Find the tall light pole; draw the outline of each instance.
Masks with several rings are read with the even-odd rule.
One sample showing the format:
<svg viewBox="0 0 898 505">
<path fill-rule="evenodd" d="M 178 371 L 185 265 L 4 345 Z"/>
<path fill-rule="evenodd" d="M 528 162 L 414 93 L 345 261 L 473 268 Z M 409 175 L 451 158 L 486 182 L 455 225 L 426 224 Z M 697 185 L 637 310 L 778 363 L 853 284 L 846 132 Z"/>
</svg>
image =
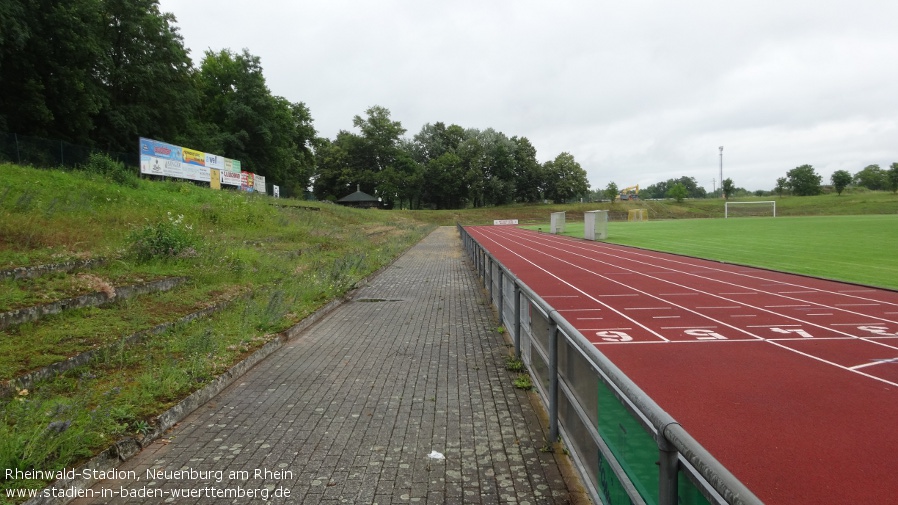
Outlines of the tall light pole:
<svg viewBox="0 0 898 505">
<path fill-rule="evenodd" d="M 719 175 L 721 183 L 721 195 L 722 199 L 725 196 L 723 190 L 723 183 L 722 164 L 723 150 L 723 146 L 719 146 L 720 158 L 720 171 Z"/>
</svg>

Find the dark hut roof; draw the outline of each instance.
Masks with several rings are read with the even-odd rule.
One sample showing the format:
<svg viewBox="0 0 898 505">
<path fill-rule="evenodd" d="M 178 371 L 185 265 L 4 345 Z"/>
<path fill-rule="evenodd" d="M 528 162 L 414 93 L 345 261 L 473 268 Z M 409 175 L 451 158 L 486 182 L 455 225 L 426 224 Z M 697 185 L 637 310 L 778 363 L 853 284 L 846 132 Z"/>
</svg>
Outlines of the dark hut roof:
<svg viewBox="0 0 898 505">
<path fill-rule="evenodd" d="M 378 202 L 378 199 L 361 191 L 357 191 L 349 195 L 338 200 L 339 203 L 347 203 L 370 202 Z"/>
</svg>

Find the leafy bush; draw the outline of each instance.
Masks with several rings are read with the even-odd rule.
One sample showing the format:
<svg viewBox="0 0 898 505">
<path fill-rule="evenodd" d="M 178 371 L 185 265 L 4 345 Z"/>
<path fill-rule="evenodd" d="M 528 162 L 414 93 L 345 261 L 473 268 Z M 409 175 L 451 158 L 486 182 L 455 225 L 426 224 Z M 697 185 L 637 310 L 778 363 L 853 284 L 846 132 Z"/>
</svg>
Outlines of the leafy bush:
<svg viewBox="0 0 898 505">
<path fill-rule="evenodd" d="M 86 164 L 80 167 L 84 171 L 102 176 L 120 185 L 131 187 L 138 187 L 138 178 L 134 170 L 127 167 L 121 162 L 114 160 L 104 153 L 95 152 L 90 155 Z"/>
<path fill-rule="evenodd" d="M 167 259 L 181 257 L 190 257 L 196 254 L 196 245 L 198 241 L 190 225 L 183 224 L 183 215 L 174 218 L 169 211 L 167 220 L 147 225 L 141 229 L 135 231 L 129 236 L 130 251 L 138 261 L 149 261 L 155 259 Z"/>
</svg>

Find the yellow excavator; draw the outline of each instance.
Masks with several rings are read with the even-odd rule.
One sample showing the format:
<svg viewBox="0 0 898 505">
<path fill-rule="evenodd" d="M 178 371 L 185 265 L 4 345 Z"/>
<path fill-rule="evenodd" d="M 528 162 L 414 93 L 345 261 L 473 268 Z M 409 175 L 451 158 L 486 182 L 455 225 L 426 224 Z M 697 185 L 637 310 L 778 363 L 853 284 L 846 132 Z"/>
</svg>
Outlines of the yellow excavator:
<svg viewBox="0 0 898 505">
<path fill-rule="evenodd" d="M 621 190 L 620 189 L 619 198 L 621 201 L 632 200 L 639 200 L 639 185 L 634 186 L 628 187 Z"/>
</svg>

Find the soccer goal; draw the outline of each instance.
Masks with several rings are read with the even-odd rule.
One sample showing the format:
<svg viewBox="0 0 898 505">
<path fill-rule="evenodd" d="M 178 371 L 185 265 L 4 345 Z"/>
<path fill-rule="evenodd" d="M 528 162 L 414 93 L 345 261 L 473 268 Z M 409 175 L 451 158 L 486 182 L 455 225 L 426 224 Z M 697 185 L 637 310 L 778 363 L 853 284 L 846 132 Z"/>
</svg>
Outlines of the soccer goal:
<svg viewBox="0 0 898 505">
<path fill-rule="evenodd" d="M 776 201 L 732 202 L 725 202 L 725 218 L 734 217 L 776 217 Z"/>
<path fill-rule="evenodd" d="M 566 213 L 564 212 L 557 212 L 551 213 L 550 224 L 550 233 L 555 234 L 563 234 L 565 229 Z"/>
<path fill-rule="evenodd" d="M 646 209 L 628 209 L 628 215 L 627 220 L 630 222 L 644 222 L 648 220 L 648 215 Z"/>
</svg>

